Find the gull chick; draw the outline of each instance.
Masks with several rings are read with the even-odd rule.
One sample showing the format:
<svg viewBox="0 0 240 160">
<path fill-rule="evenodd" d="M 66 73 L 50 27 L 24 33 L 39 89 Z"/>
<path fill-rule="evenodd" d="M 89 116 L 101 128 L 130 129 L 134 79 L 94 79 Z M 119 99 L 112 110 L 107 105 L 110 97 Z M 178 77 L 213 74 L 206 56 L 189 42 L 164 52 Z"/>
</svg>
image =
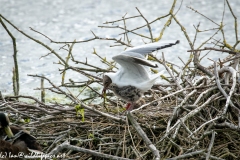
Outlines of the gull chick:
<svg viewBox="0 0 240 160">
<path fill-rule="evenodd" d="M 114 60 L 121 66 L 116 73 L 105 73 L 103 77 L 103 87 L 102 94 L 104 95 L 107 89 L 111 89 L 117 97 L 127 102 L 126 110 L 131 111 L 134 107 L 135 103 L 142 97 L 143 93 L 150 89 L 153 85 L 156 80 L 160 75 L 161 73 L 151 76 L 149 71 L 149 67 L 155 68 L 159 67 L 157 65 L 146 59 L 147 55 L 152 52 L 162 49 L 170 47 L 179 43 L 181 41 L 177 40 L 176 42 L 172 43 L 162 43 L 160 42 L 152 43 L 128 49 L 122 52 L 118 55 L 111 58 Z"/>
</svg>

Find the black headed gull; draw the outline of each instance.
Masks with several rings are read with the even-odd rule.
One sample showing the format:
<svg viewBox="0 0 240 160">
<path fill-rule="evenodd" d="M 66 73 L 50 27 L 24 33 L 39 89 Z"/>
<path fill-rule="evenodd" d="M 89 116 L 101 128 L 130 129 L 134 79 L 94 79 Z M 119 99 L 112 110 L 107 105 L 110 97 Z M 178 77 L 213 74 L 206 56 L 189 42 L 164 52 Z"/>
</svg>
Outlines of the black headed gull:
<svg viewBox="0 0 240 160">
<path fill-rule="evenodd" d="M 136 102 L 142 97 L 143 93 L 150 89 L 153 85 L 155 81 L 161 73 L 151 76 L 150 76 L 148 67 L 152 67 L 155 68 L 159 66 L 151 62 L 146 59 L 146 55 L 154 51 L 170 47 L 179 43 L 179 40 L 173 43 L 162 43 L 160 42 L 152 43 L 128 49 L 116 56 L 111 58 L 116 61 L 120 66 L 119 70 L 115 73 L 108 73 L 104 74 L 103 79 L 103 83 L 104 89 L 103 87 L 102 94 L 104 95 L 107 89 L 111 89 L 116 96 L 128 103 L 126 107 L 127 110 L 132 110 Z"/>
</svg>

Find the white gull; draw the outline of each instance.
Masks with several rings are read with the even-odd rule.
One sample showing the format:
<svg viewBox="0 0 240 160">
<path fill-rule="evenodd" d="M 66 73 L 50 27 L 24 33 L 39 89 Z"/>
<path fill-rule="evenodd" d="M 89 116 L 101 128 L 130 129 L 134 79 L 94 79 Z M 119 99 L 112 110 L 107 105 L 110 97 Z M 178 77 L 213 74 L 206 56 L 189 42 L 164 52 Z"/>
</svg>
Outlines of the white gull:
<svg viewBox="0 0 240 160">
<path fill-rule="evenodd" d="M 150 89 L 153 85 L 156 80 L 160 75 L 161 73 L 154 75 L 150 76 L 149 70 L 148 66 L 149 67 L 157 68 L 158 66 L 145 58 L 150 53 L 162 49 L 170 47 L 179 43 L 179 40 L 173 43 L 164 43 L 160 42 L 152 43 L 128 49 L 118 55 L 111 58 L 116 61 L 120 66 L 119 70 L 115 73 L 105 73 L 103 77 L 103 83 L 104 89 L 103 87 L 102 94 L 104 95 L 107 89 L 111 89 L 116 96 L 128 103 L 126 107 L 127 110 L 132 110 L 136 102 L 142 97 L 143 93 Z"/>
</svg>

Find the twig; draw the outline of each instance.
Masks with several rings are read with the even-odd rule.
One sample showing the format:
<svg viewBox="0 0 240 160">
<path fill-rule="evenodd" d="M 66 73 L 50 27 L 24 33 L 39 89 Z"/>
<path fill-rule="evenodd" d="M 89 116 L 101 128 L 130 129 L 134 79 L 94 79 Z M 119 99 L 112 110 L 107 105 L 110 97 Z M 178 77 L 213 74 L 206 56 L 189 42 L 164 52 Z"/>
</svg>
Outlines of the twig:
<svg viewBox="0 0 240 160">
<path fill-rule="evenodd" d="M 45 79 L 41 78 L 41 87 L 40 85 L 41 89 L 41 102 L 44 103 L 45 103 L 45 93 L 44 84 L 44 80 Z"/>
<path fill-rule="evenodd" d="M 200 155 L 204 153 L 204 150 L 200 150 L 196 151 L 193 152 L 189 153 L 188 153 L 178 156 L 172 158 L 168 158 L 165 160 L 174 160 L 185 159 L 189 157 L 196 156 L 194 155 L 199 155 L 200 153 Z"/>
<path fill-rule="evenodd" d="M 216 132 L 214 131 L 212 131 L 212 137 L 207 151 L 209 151 L 207 153 L 206 160 L 209 160 L 211 151 L 212 149 L 215 138 L 215 136 Z"/>
<path fill-rule="evenodd" d="M 172 78 L 175 83 L 176 85 L 177 83 L 178 88 L 181 89 L 182 89 L 182 87 L 179 83 L 179 81 L 177 81 L 177 80 L 173 75 L 170 70 L 168 66 L 166 65 L 165 60 L 164 54 L 162 52 L 163 64 L 164 66 Z"/>
<path fill-rule="evenodd" d="M 136 15 L 138 16 L 126 17 L 125 19 L 125 15 L 123 18 L 122 16 L 122 19 L 112 21 L 108 21 L 102 24 L 106 24 L 113 23 L 126 20 L 134 18 L 141 17 L 141 15 Z"/>
<path fill-rule="evenodd" d="M 74 146 L 69 144 L 70 143 L 66 141 L 66 142 L 63 143 L 54 148 L 49 154 L 50 155 L 55 155 L 60 152 L 64 149 L 65 149 L 81 152 L 92 155 L 93 156 L 104 158 L 116 160 L 130 160 L 127 158 L 125 158 L 114 156 L 107 154 L 97 152 L 92 150 L 79 147 Z"/>
<path fill-rule="evenodd" d="M 225 52 L 230 54 L 234 54 L 234 55 L 238 53 L 240 52 L 238 52 L 229 50 L 221 49 L 214 48 L 208 47 L 203 48 L 205 49 L 201 49 L 189 50 L 186 52 L 195 52 L 207 50 L 212 50 L 216 51 Z"/>
<path fill-rule="evenodd" d="M 221 92 L 227 99 L 227 101 L 222 114 L 223 114 L 223 116 L 226 114 L 229 104 L 235 108 L 236 108 L 235 106 L 230 99 L 236 84 L 236 71 L 235 71 L 231 69 L 231 71 L 233 75 L 232 74 L 233 78 L 233 84 L 235 85 L 233 85 L 229 94 L 229 97 L 226 93 L 221 86 L 219 79 L 217 68 L 217 64 L 218 63 L 214 62 L 214 70 L 216 81 L 218 88 Z M 228 67 L 226 68 L 225 68 L 221 69 L 221 73 L 223 71 L 225 71 L 225 69 L 228 71 L 230 71 L 230 68 Z"/>
<path fill-rule="evenodd" d="M 235 48 L 239 43 L 240 41 L 238 39 L 238 27 L 237 18 L 234 13 L 228 1 L 229 0 L 226 0 L 227 4 L 232 15 L 234 19 L 234 23 L 235 31 L 236 42 L 233 47 L 235 50 Z"/>
<path fill-rule="evenodd" d="M 194 60 L 193 58 L 194 65 L 196 68 L 200 70 L 206 74 L 211 77 L 213 77 L 213 74 L 206 68 L 199 63 L 199 52 L 195 51 L 193 52 L 194 54 Z"/>
<path fill-rule="evenodd" d="M 218 26 L 221 26 L 215 22 L 211 19 L 199 12 L 191 7 L 187 6 L 187 8 L 188 8 L 194 11 L 194 12 L 199 14 L 207 19 Z"/>
<path fill-rule="evenodd" d="M 18 67 L 17 54 L 16 39 L 8 29 L 2 20 L 2 16 L 0 13 L 0 22 L 5 30 L 6 30 L 9 36 L 11 37 L 13 45 L 13 56 L 14 62 L 13 77 L 14 77 L 13 80 L 13 88 L 14 94 L 15 96 L 19 95 L 20 88 L 19 81 L 19 74 Z"/>
<path fill-rule="evenodd" d="M 146 21 L 148 29 L 149 29 L 150 36 L 151 38 L 152 43 L 153 41 L 153 37 L 151 27 L 148 21 L 142 14 L 138 8 L 136 6 L 136 8 L 140 14 L 142 18 Z"/>
<path fill-rule="evenodd" d="M 127 116 L 129 120 L 135 129 L 138 133 L 140 137 L 142 137 L 143 140 L 148 147 L 152 152 L 155 158 L 155 160 L 160 160 L 160 156 L 159 152 L 155 146 L 154 144 L 153 146 L 153 144 L 147 136 L 145 132 L 144 132 L 140 126 L 134 118 L 131 112 L 127 112 Z"/>
</svg>

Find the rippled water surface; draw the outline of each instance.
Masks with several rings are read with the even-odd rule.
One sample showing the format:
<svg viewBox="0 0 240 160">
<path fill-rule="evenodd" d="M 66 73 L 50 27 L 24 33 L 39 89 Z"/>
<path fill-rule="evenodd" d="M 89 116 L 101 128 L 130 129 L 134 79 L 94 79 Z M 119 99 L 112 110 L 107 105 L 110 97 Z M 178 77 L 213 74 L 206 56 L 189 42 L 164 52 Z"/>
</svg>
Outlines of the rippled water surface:
<svg viewBox="0 0 240 160">
<path fill-rule="evenodd" d="M 101 37 L 111 37 L 119 39 L 121 31 L 119 29 L 103 28 L 98 27 L 105 22 L 119 19 L 127 13 L 126 17 L 137 15 L 139 14 L 135 7 L 137 7 L 146 18 L 150 21 L 167 14 L 173 2 L 169 0 L 150 0 L 146 1 L 138 0 L 127 0 L 129 1 L 117 0 L 112 1 L 106 0 L 93 0 L 83 1 L 73 0 L 69 1 L 59 0 L 43 0 L 39 1 L 25 0 L 0 0 L 0 13 L 20 29 L 26 33 L 48 45 L 57 52 L 65 59 L 67 52 L 59 49 L 62 45 L 50 43 L 48 39 L 30 30 L 29 26 L 56 41 L 61 41 L 86 40 L 93 37 L 91 31 Z M 63 66 L 56 64 L 59 60 L 53 55 L 45 56 L 50 52 L 40 45 L 24 36 L 4 21 L 8 28 L 15 37 L 17 41 L 18 57 L 18 62 L 20 74 L 20 94 L 31 95 L 36 95 L 39 91 L 33 90 L 40 86 L 40 79 L 28 76 L 28 74 L 43 74 L 57 84 L 61 83 L 61 76 L 59 70 Z M 183 0 L 182 6 L 176 16 L 181 24 L 185 27 L 191 40 L 194 39 L 195 30 L 193 25 L 197 26 L 200 21 L 200 30 L 216 28 L 219 27 L 212 22 L 187 8 L 187 6 L 190 6 L 207 16 L 220 25 L 224 7 L 223 1 L 217 0 L 196 0 Z M 12 88 L 12 71 L 14 66 L 12 57 L 13 53 L 12 40 L 0 24 L 0 89 L 4 95 L 13 93 Z M 92 53 L 94 47 L 99 55 L 103 55 L 110 59 L 113 55 L 117 54 L 125 48 L 121 47 L 108 47 L 115 44 L 111 41 L 104 41 L 96 40 L 87 43 L 75 44 L 73 51 L 74 56 L 79 60 L 83 61 L 87 58 L 89 63 L 104 67 Z M 178 57 L 180 57 L 186 62 L 190 53 L 185 52 L 190 49 L 187 41 L 179 26 L 173 20 L 172 23 L 166 30 L 163 36 L 163 40 L 180 40 L 181 44 L 170 49 L 164 50 L 165 56 L 167 60 L 181 66 L 182 64 Z M 234 26 L 234 20 L 226 5 L 226 10 L 224 19 L 226 40 L 231 44 L 235 43 Z M 165 18 L 151 25 L 154 37 L 158 36 L 168 18 Z M 130 29 L 145 24 L 145 22 L 141 17 L 125 21 Z M 214 31 L 199 34 L 196 43 L 196 47 L 209 38 L 216 30 Z M 240 14 L 240 0 L 231 0 L 230 3 L 236 16 Z M 142 39 L 134 35 L 130 34 L 133 46 L 143 44 Z M 66 76 L 77 81 L 84 78 L 78 73 L 72 72 Z M 208 56 L 215 60 L 219 58 L 223 58 L 225 54 L 213 53 Z M 147 27 L 135 32 L 149 36 Z M 175 13 L 180 6 L 181 1 L 177 1 Z M 205 65 L 213 63 L 207 59 L 203 61 Z M 217 41 L 223 37 L 218 32 Z M 115 24 L 123 27 L 123 23 L 115 23 Z M 150 41 L 144 39 L 145 43 Z"/>
</svg>

